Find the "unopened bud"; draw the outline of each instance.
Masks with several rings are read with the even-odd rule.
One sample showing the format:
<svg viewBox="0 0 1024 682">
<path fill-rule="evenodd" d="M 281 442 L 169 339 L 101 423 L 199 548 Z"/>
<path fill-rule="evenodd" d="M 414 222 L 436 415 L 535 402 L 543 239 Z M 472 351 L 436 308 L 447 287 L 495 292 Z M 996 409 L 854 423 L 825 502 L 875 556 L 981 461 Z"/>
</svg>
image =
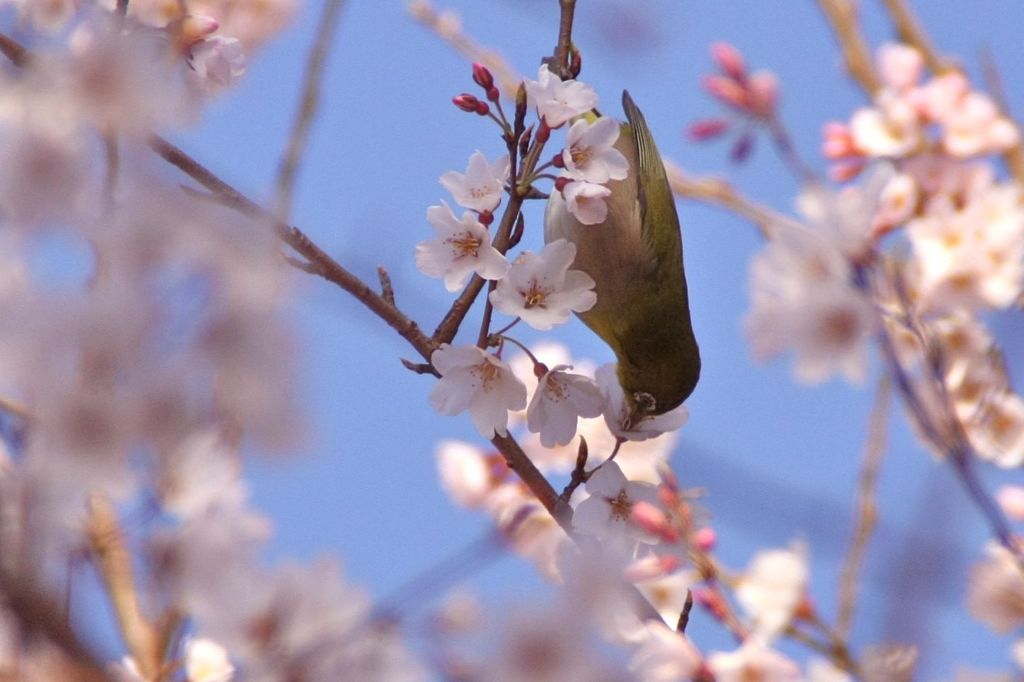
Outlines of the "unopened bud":
<svg viewBox="0 0 1024 682">
<path fill-rule="evenodd" d="M 478 218 L 479 222 L 485 226 L 491 225 L 494 219 L 494 214 L 490 211 L 483 211 L 479 213 Z"/>
<path fill-rule="evenodd" d="M 560 169 L 565 167 L 564 152 L 560 152 L 553 157 L 551 162 L 553 166 Z"/>
<path fill-rule="evenodd" d="M 709 527 L 705 527 L 698 530 L 694 533 L 694 544 L 701 552 L 709 552 L 713 550 L 717 542 L 717 536 L 714 530 Z"/>
<path fill-rule="evenodd" d="M 572 182 L 572 179 L 563 176 L 556 179 L 554 185 L 556 191 L 560 192 L 564 192 L 565 187 Z"/>
<path fill-rule="evenodd" d="M 746 78 L 746 68 L 744 60 L 740 52 L 733 45 L 723 42 L 717 42 L 712 45 L 710 49 L 712 58 L 723 72 L 735 80 L 741 81 Z"/>
<path fill-rule="evenodd" d="M 755 137 L 750 133 L 746 133 L 739 138 L 734 145 L 730 153 L 730 157 L 734 163 L 742 163 L 748 159 L 753 149 Z"/>
<path fill-rule="evenodd" d="M 774 117 L 778 98 L 779 87 L 777 75 L 769 71 L 759 71 L 750 77 L 747 90 L 749 106 L 751 113 L 763 119 L 770 119 Z"/>
<path fill-rule="evenodd" d="M 542 118 L 536 133 L 536 139 L 538 143 L 543 144 L 547 142 L 550 136 L 551 129 L 548 125 L 546 121 Z"/>
<path fill-rule="evenodd" d="M 500 98 L 500 93 L 497 87 L 493 86 L 488 88 L 486 93 L 487 99 L 493 102 L 497 102 Z"/>
<path fill-rule="evenodd" d="M 486 91 L 491 89 L 494 85 L 493 76 L 486 66 L 480 63 L 474 63 L 472 66 L 472 75 L 474 82 Z"/>
<path fill-rule="evenodd" d="M 477 111 L 479 102 L 478 98 L 471 94 L 467 93 L 462 93 L 452 99 L 453 104 L 464 112 L 472 113 Z"/>
<path fill-rule="evenodd" d="M 678 538 L 678 533 L 670 524 L 668 518 L 662 510 L 649 503 L 640 501 L 636 503 L 631 510 L 630 519 L 634 524 L 644 531 L 658 537 L 667 542 L 675 542 Z"/>
<path fill-rule="evenodd" d="M 692 122 L 687 129 L 687 136 L 694 141 L 704 141 L 716 138 L 723 134 L 729 129 L 730 125 L 729 121 L 719 118 L 714 118 Z"/>
<path fill-rule="evenodd" d="M 476 106 L 475 110 L 478 115 L 485 116 L 489 114 L 490 110 L 489 105 L 483 101 L 477 100 Z"/>
<path fill-rule="evenodd" d="M 702 79 L 704 89 L 715 98 L 732 107 L 743 110 L 748 110 L 747 91 L 738 83 L 730 78 L 719 76 L 710 75 L 706 76 Z"/>
</svg>

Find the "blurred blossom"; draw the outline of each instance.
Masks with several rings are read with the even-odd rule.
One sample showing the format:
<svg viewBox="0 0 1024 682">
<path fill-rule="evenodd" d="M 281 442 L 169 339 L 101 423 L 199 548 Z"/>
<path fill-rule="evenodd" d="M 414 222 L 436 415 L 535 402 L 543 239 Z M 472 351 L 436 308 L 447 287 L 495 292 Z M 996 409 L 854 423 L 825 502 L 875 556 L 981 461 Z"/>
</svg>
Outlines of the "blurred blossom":
<svg viewBox="0 0 1024 682">
<path fill-rule="evenodd" d="M 674 628 L 678 622 L 684 608 L 690 588 L 694 582 L 693 578 L 687 571 L 678 570 L 655 578 L 635 583 L 637 588 L 648 600 L 661 616 L 667 625 Z"/>
<path fill-rule="evenodd" d="M 986 550 L 987 557 L 973 566 L 969 576 L 967 598 L 967 608 L 972 617 L 983 622 L 996 632 L 1006 633 L 1024 626 L 1024 576 L 1013 554 L 1003 547 L 990 542 Z"/>
<path fill-rule="evenodd" d="M 1024 522 L 1024 487 L 1017 485 L 1003 485 L 996 491 L 996 499 L 1004 513 L 1011 520 L 1017 522 Z"/>
<path fill-rule="evenodd" d="M 185 644 L 185 671 L 189 682 L 229 682 L 234 676 L 235 668 L 230 662 L 226 651 L 218 644 L 212 640 L 204 638 L 189 638 Z"/>
<path fill-rule="evenodd" d="M 218 35 L 201 40 L 190 46 L 187 61 L 200 88 L 208 93 L 218 93 L 231 87 L 246 72 L 246 60 L 240 42 L 236 39 Z"/>
<path fill-rule="evenodd" d="M 790 623 L 797 608 L 804 597 L 808 581 L 808 560 L 806 545 L 797 543 L 790 549 L 776 549 L 759 552 L 739 579 L 736 589 L 736 598 L 753 622 L 753 630 L 765 641 L 771 641 Z"/>
<path fill-rule="evenodd" d="M 854 678 L 848 673 L 838 668 L 831 662 L 825 659 L 819 658 L 814 658 L 808 663 L 807 668 L 806 682 L 853 682 Z"/>
<path fill-rule="evenodd" d="M 674 682 L 691 679 L 699 669 L 702 661 L 701 653 L 685 635 L 662 623 L 649 621 L 643 628 L 643 633 L 629 663 L 630 668 L 643 682 Z"/>
<path fill-rule="evenodd" d="M 436 450 L 437 467 L 441 485 L 444 490 L 455 503 L 461 506 L 473 508 L 481 506 L 493 489 L 494 485 L 489 465 L 484 452 L 474 445 L 458 441 L 445 440 L 438 443 Z"/>
<path fill-rule="evenodd" d="M 755 638 L 750 638 L 737 649 L 730 653 L 714 652 L 708 657 L 708 664 L 715 677 L 716 682 L 746 682 L 751 679 L 761 682 L 800 682 L 803 678 L 800 668 L 791 660 L 761 643 Z"/>
</svg>

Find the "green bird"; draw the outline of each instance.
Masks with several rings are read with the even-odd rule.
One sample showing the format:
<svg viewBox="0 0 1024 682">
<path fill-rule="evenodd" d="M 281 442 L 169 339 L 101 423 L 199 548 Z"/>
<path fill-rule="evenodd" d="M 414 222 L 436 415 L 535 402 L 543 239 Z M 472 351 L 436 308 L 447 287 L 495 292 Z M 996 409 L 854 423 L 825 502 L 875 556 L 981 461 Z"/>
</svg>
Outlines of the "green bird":
<svg viewBox="0 0 1024 682">
<path fill-rule="evenodd" d="M 622 124 L 616 146 L 630 164 L 627 178 L 607 183 L 611 193 L 606 199 L 608 214 L 603 223 L 583 226 L 568 210 L 560 191 L 551 192 L 545 216 L 545 242 L 563 238 L 577 245 L 577 253 L 573 268 L 583 270 L 595 280 L 596 305 L 578 317 L 611 347 L 618 361 L 618 377 L 627 401 L 627 428 L 650 416 L 660 415 L 680 405 L 693 391 L 699 379 L 701 361 L 690 318 L 680 226 L 665 168 L 643 115 L 625 90 L 621 99 L 627 122 Z"/>
</svg>

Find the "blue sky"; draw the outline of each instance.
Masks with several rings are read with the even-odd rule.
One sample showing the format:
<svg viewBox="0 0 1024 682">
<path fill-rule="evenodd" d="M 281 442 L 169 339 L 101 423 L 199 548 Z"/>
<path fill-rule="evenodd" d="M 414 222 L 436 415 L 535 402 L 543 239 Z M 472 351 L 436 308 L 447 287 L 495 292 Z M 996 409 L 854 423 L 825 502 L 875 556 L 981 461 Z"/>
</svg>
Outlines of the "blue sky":
<svg viewBox="0 0 1024 682">
<path fill-rule="evenodd" d="M 441 418 L 426 403 L 432 379 L 405 371 L 398 358 L 414 356 L 401 339 L 342 292 L 298 274 L 291 309 L 301 361 L 301 388 L 311 436 L 294 455 L 251 460 L 255 502 L 276 521 L 272 557 L 339 555 L 350 578 L 381 596 L 464 546 L 487 529 L 487 519 L 457 509 L 437 487 L 433 450 L 442 437 L 480 441 L 467 417 Z M 724 561 L 741 568 L 757 549 L 806 539 L 812 556 L 812 593 L 826 617 L 834 617 L 837 576 L 851 525 L 850 513 L 875 382 L 855 387 L 837 380 L 816 388 L 794 384 L 786 361 L 754 364 L 742 332 L 748 263 L 761 244 L 754 228 L 729 214 L 692 203 L 679 203 L 693 318 L 704 361 L 702 381 L 688 403 L 691 415 L 672 463 L 684 487 L 704 488 Z M 407 16 L 400 0 L 349 0 L 323 85 L 323 106 L 300 177 L 292 220 L 339 260 L 369 282 L 378 263 L 392 274 L 399 306 L 431 330 L 451 301 L 442 284 L 418 274 L 412 256 L 416 243 L 431 236 L 424 210 L 447 196 L 436 180 L 445 170 L 461 170 L 475 148 L 492 157 L 503 150 L 492 126 L 451 106 L 451 96 L 473 89 L 468 62 Z M 787 212 L 799 187 L 765 144 L 741 168 L 730 165 L 725 144 L 690 144 L 681 133 L 688 122 L 720 111 L 699 88 L 699 76 L 711 69 L 707 47 L 719 39 L 738 45 L 754 68 L 771 68 L 781 77 L 782 112 L 802 155 L 822 171 L 817 153 L 823 121 L 847 118 L 862 96 L 840 73 L 839 52 L 814 2 L 704 3 L 670 0 L 580 0 L 575 39 L 583 54 L 582 78 L 597 88 L 607 113 L 617 114 L 620 91 L 627 87 L 644 112 L 662 153 L 694 172 L 727 173 L 748 195 Z M 956 664 L 1006 670 L 1009 639 L 992 635 L 968 617 L 963 606 L 966 569 L 982 549 L 987 530 L 949 472 L 916 443 L 898 406 L 894 406 L 880 490 L 880 526 L 872 545 L 853 637 L 857 648 L 880 641 L 916 642 L 924 653 L 921 679 L 949 678 Z M 320 2 L 310 2 L 291 29 L 253 59 L 242 87 L 211 107 L 203 126 L 175 137 L 194 156 L 254 198 L 270 198 L 279 154 L 285 143 Z M 1012 109 L 1020 111 L 1024 57 L 1018 33 L 1024 9 L 1010 1 L 987 0 L 962 3 L 919 3 L 924 22 L 940 48 L 959 57 L 977 75 L 979 50 L 988 48 L 1001 70 Z M 460 12 L 465 30 L 530 76 L 555 42 L 558 4 L 552 0 L 454 0 L 444 5 Z M 474 587 L 500 605 L 543 589 L 527 563 L 510 556 L 472 578 Z M 601 363 L 612 353 L 576 320 L 548 336 Z M 729 646 L 718 625 L 697 613 L 689 630 L 700 647 Z M 994 320 L 1015 371 L 1021 322 L 1011 318 Z M 875 3 L 864 3 L 866 29 L 876 45 L 893 33 Z M 527 213 L 526 248 L 541 245 L 541 205 Z M 1020 475 L 986 471 L 989 482 L 1017 480 Z"/>
</svg>

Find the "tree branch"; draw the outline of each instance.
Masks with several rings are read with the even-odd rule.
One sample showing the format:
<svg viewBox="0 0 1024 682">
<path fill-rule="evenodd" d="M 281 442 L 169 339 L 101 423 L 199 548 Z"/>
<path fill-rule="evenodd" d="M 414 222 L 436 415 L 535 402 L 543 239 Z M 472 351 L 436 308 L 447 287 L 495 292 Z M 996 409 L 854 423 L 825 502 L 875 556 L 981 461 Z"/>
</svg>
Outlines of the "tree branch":
<svg viewBox="0 0 1024 682">
<path fill-rule="evenodd" d="M 874 70 L 871 52 L 859 27 L 857 9 L 851 0 L 818 0 L 818 3 L 836 34 L 844 59 L 847 71 L 859 84 L 869 96 L 873 96 L 882 86 Z"/>
</svg>

